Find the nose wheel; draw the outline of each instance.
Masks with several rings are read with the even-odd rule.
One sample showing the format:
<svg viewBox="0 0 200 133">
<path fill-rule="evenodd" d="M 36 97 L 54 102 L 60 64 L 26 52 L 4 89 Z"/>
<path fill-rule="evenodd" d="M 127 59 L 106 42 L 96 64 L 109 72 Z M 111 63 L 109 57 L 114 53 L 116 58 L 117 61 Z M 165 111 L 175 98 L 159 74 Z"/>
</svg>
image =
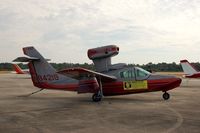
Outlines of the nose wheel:
<svg viewBox="0 0 200 133">
<path fill-rule="evenodd" d="M 163 99 L 166 100 L 168 100 L 170 98 L 170 94 L 166 92 L 163 94 Z"/>
</svg>

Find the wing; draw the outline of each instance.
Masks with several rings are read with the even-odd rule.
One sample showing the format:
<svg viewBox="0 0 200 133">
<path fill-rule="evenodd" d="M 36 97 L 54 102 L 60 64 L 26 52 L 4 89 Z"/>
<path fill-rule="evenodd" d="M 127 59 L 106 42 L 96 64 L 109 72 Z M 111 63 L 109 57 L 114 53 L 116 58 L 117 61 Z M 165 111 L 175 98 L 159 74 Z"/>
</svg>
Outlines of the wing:
<svg viewBox="0 0 200 133">
<path fill-rule="evenodd" d="M 66 69 L 56 72 L 58 73 L 66 76 L 69 77 L 79 80 L 85 78 L 96 77 L 97 79 L 101 79 L 102 82 L 108 82 L 117 80 L 118 79 L 114 76 L 112 76 L 100 73 L 90 70 L 83 68 L 69 68 L 71 69 Z"/>
</svg>

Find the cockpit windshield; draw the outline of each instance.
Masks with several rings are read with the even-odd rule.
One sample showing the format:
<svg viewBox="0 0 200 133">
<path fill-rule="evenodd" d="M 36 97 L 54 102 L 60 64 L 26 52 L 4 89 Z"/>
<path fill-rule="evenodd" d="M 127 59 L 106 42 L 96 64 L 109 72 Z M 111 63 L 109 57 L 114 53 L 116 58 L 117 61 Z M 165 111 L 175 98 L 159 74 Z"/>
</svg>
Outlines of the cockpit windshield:
<svg viewBox="0 0 200 133">
<path fill-rule="evenodd" d="M 151 74 L 147 71 L 141 68 L 137 67 L 135 67 L 136 72 L 135 70 L 136 76 L 137 77 L 146 77 L 150 75 Z"/>
</svg>

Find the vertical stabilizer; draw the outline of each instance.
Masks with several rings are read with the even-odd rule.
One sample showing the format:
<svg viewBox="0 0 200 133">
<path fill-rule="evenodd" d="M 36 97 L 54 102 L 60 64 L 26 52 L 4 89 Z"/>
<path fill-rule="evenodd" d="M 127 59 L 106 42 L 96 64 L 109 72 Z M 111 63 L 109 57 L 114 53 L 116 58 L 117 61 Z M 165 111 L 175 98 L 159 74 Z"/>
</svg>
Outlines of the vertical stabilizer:
<svg viewBox="0 0 200 133">
<path fill-rule="evenodd" d="M 24 73 L 20 67 L 16 64 L 13 64 L 13 67 L 16 73 L 19 74 L 24 74 Z"/>
<path fill-rule="evenodd" d="M 33 66 L 35 70 L 34 70 L 37 74 L 41 75 L 48 74 L 54 74 L 56 71 L 44 58 L 34 47 L 24 47 L 23 50 L 24 54 L 30 57 L 36 58 L 40 60 L 32 61 L 33 62 Z"/>
<path fill-rule="evenodd" d="M 63 86 L 68 84 L 72 82 L 77 82 L 76 80 L 71 78 L 57 73 L 56 71 L 38 51 L 33 47 L 24 47 L 23 50 L 24 54 L 28 56 L 27 58 L 21 57 L 21 58 L 19 57 L 18 59 L 30 62 L 28 64 L 29 69 L 32 79 L 34 85 L 40 88 L 54 88 L 56 89 L 63 88 Z"/>
<path fill-rule="evenodd" d="M 181 60 L 180 63 L 185 74 L 190 75 L 194 74 L 198 72 L 198 70 L 186 60 Z"/>
</svg>

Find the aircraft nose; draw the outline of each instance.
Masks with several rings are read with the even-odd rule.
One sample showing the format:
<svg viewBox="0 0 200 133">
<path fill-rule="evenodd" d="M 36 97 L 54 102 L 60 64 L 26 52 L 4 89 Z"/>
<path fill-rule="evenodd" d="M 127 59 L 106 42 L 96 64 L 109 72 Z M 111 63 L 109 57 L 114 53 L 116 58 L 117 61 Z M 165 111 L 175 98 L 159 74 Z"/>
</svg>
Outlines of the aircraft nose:
<svg viewBox="0 0 200 133">
<path fill-rule="evenodd" d="M 167 91 L 175 88 L 180 86 L 182 79 L 174 76 L 164 75 L 151 75 L 149 78 L 150 81 L 148 82 L 157 83 L 155 84 L 159 85 L 160 89 L 161 87 L 163 91 Z"/>
<path fill-rule="evenodd" d="M 180 85 L 182 81 L 182 79 L 177 77 L 174 77 L 174 81 L 173 79 L 172 83 L 176 83 L 176 84 Z"/>
<path fill-rule="evenodd" d="M 173 89 L 180 86 L 180 85 L 182 81 L 182 79 L 177 77 L 175 77 L 170 80 L 168 85 L 166 89 L 168 89 L 165 91 L 172 89 Z"/>
</svg>

